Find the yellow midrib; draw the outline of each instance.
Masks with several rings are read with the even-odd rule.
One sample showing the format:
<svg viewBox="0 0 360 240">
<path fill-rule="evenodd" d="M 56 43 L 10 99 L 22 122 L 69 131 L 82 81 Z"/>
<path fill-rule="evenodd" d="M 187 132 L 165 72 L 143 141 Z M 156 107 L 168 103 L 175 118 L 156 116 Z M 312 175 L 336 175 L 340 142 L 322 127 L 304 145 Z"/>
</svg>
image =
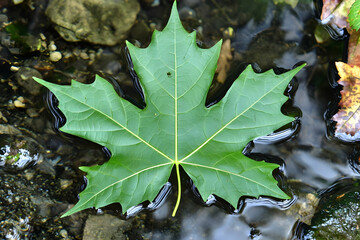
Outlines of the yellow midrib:
<svg viewBox="0 0 360 240">
<path fill-rule="evenodd" d="M 174 97 L 175 95 L 174 102 L 175 106 L 174 107 L 175 127 L 174 125 L 175 131 L 174 135 L 175 139 L 175 144 L 174 148 L 175 160 L 174 162 L 176 170 L 176 175 L 178 188 L 177 191 L 178 191 L 177 196 L 177 200 L 173 211 L 172 216 L 175 216 L 176 213 L 180 203 L 181 197 L 181 182 L 179 166 L 178 155 L 178 98 L 177 94 L 178 94 L 177 88 L 178 80 L 178 75 L 177 54 L 177 40 L 176 31 L 174 31 L 174 82 L 175 80 L 174 87 Z M 173 23 L 176 24 L 176 22 Z M 176 29 L 175 26 L 174 29 Z"/>
<path fill-rule="evenodd" d="M 175 138 L 175 160 L 175 164 L 178 164 L 178 101 L 177 94 L 178 74 L 177 57 L 176 38 L 176 31 L 174 31 L 174 80 L 175 82 L 174 87 L 175 95 L 174 93 L 175 98 L 174 101 L 175 107 L 174 105 L 175 128 L 175 134 L 174 132 Z"/>
</svg>

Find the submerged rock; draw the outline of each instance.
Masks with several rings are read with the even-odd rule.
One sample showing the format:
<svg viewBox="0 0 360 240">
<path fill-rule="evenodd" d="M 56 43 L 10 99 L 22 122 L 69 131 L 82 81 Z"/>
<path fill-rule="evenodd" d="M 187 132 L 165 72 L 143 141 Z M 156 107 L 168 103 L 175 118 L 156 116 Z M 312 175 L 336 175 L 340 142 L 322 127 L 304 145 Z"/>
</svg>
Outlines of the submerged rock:
<svg viewBox="0 0 360 240">
<path fill-rule="evenodd" d="M 19 85 L 23 87 L 32 95 L 37 95 L 39 94 L 41 89 L 41 85 L 36 82 L 31 78 L 33 77 L 42 78 L 42 76 L 40 73 L 40 72 L 33 68 L 27 67 L 22 67 L 16 72 L 15 77 Z"/>
<path fill-rule="evenodd" d="M 126 37 L 126 34 L 135 22 L 136 16 L 140 9 L 139 1 L 133 0 L 129 1 L 125 0 L 81 0 L 77 1 L 69 0 L 52 0 L 49 4 L 46 10 L 47 16 L 56 24 L 55 28 L 62 37 L 68 41 L 87 41 L 95 44 L 114 45 Z"/>
<path fill-rule="evenodd" d="M 360 198 L 359 179 L 355 180 L 350 185 L 343 182 L 351 182 L 351 179 L 345 179 L 345 181 L 335 184 L 324 193 L 319 203 L 318 210 L 315 214 L 312 220 L 312 224 L 305 232 L 303 239 L 328 239 L 331 235 L 331 239 L 360 239 Z"/>
<path fill-rule="evenodd" d="M 114 216 L 107 214 L 102 215 L 91 216 L 87 219 L 84 230 L 83 239 L 84 240 L 107 239 L 120 240 L 124 239 L 128 239 L 124 233 L 124 231 L 129 230 L 130 222 L 125 221 L 118 218 Z"/>
</svg>

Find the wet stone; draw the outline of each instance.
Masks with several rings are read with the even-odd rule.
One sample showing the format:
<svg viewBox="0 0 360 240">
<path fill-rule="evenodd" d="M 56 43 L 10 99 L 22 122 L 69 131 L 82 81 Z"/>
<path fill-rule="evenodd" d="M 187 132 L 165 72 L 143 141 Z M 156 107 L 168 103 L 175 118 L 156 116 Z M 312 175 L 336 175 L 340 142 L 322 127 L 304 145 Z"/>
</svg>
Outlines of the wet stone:
<svg viewBox="0 0 360 240">
<path fill-rule="evenodd" d="M 127 229 L 128 231 L 131 223 L 124 220 L 118 219 L 117 217 L 107 214 L 102 215 L 91 216 L 86 220 L 83 236 L 83 240 L 109 239 L 116 240 L 124 240 L 128 238 L 124 233 Z"/>
<path fill-rule="evenodd" d="M 19 130 L 15 127 L 9 124 L 0 124 L 0 135 L 21 135 L 21 131 Z"/>
<path fill-rule="evenodd" d="M 55 163 L 54 163 L 47 159 L 43 158 L 39 160 L 37 166 L 36 164 L 36 169 L 42 174 L 46 174 L 52 176 L 54 179 L 56 175 L 55 167 Z"/>
<path fill-rule="evenodd" d="M 75 238 L 78 239 L 82 239 L 83 230 L 84 228 L 85 222 L 87 218 L 87 214 L 83 211 L 84 212 L 79 212 L 75 214 L 73 214 L 67 217 L 62 219 L 62 220 L 68 231 L 68 235 L 70 234 L 77 237 Z M 69 210 L 74 205 L 68 205 L 66 209 L 65 207 L 62 212 L 62 214 Z M 64 203 L 63 206 L 65 206 Z"/>
<path fill-rule="evenodd" d="M 181 19 L 196 20 L 196 12 L 192 9 L 188 7 L 184 7 L 179 10 L 179 14 Z"/>
<path fill-rule="evenodd" d="M 35 69 L 27 67 L 22 67 L 19 69 L 20 70 L 16 72 L 15 77 L 19 85 L 25 88 L 29 93 L 33 95 L 37 95 L 40 93 L 41 85 L 36 82 L 31 78 L 33 77 L 42 78 L 42 75 Z"/>
<path fill-rule="evenodd" d="M 37 206 L 37 215 L 41 217 L 51 217 L 52 213 L 51 214 L 51 209 L 55 203 L 55 202 L 50 199 L 40 196 L 30 196 L 30 199 L 32 203 L 36 206 Z"/>
<path fill-rule="evenodd" d="M 127 32 L 135 22 L 136 16 L 140 9 L 139 1 L 113 0 L 82 0 L 78 1 L 68 0 L 52 0 L 49 4 L 46 10 L 46 14 L 50 18 L 52 22 L 56 24 L 55 28 L 62 37 L 68 41 L 86 41 L 97 44 L 110 45 L 114 45 L 126 37 Z"/>
<path fill-rule="evenodd" d="M 332 239 L 360 239 L 360 191 L 353 191 L 348 193 L 332 196 L 327 199 L 326 200 L 322 199 L 323 203 L 319 205 L 320 210 L 317 212 L 312 220 L 312 225 L 307 232 L 304 239 L 330 239 L 327 237 L 331 236 Z"/>
<path fill-rule="evenodd" d="M 39 117 L 39 114 L 36 109 L 32 108 L 28 108 L 30 109 L 26 109 L 26 111 L 27 115 L 31 118 Z"/>
<path fill-rule="evenodd" d="M 65 189 L 72 185 L 73 184 L 73 180 L 65 179 L 61 179 L 60 182 L 61 189 Z"/>
</svg>

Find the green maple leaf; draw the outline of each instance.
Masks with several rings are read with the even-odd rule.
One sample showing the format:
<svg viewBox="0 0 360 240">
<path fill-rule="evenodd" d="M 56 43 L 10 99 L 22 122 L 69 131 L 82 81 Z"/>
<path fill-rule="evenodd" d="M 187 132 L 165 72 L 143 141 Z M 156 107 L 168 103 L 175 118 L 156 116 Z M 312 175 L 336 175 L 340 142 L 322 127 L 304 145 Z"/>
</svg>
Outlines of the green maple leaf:
<svg viewBox="0 0 360 240">
<path fill-rule="evenodd" d="M 349 13 L 348 19 L 351 27 L 357 31 L 360 29 L 360 0 L 356 0 L 351 7 Z"/>
<path fill-rule="evenodd" d="M 255 161 L 243 155 L 242 151 L 249 141 L 270 133 L 295 119 L 281 113 L 281 106 L 288 98 L 282 94 L 291 80 L 301 67 L 277 76 L 272 70 L 261 74 L 255 74 L 250 66 L 239 76 L 222 100 L 209 108 L 205 107 L 205 100 L 214 75 L 221 46 L 221 41 L 209 49 L 202 49 L 197 46 L 195 32 L 187 33 L 181 23 L 174 3 L 169 21 L 163 31 L 154 33 L 151 44 L 146 48 L 137 48 L 127 42 L 135 70 L 139 77 L 145 96 L 146 107 L 142 110 L 118 96 L 110 83 L 98 76 L 92 84 L 82 84 L 73 80 L 71 86 L 56 85 L 39 79 L 34 79 L 52 91 L 59 100 L 59 108 L 66 116 L 68 122 L 60 129 L 64 132 L 84 138 L 107 147 L 112 153 L 110 160 L 102 165 L 79 168 L 87 174 L 88 184 L 85 190 L 80 193 L 80 201 L 63 216 L 67 216 L 84 209 L 92 207 L 99 208 L 112 203 L 120 203 L 124 213 L 131 207 L 147 200 L 152 201 L 168 180 L 174 166 L 178 182 L 178 197 L 173 216 L 179 205 L 181 195 L 180 172 L 180 164 L 190 177 L 199 191 L 204 201 L 212 194 L 223 198 L 236 208 L 240 197 L 265 195 L 283 199 L 289 198 L 277 185 L 276 181 L 272 176 L 272 172 L 278 165 L 261 161 Z"/>
</svg>

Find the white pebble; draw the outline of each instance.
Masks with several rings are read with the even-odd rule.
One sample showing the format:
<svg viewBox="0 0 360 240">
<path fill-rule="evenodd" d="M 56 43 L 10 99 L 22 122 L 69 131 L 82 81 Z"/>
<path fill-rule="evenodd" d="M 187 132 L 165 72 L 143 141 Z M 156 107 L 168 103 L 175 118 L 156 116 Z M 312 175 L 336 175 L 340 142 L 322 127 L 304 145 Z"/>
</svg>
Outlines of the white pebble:
<svg viewBox="0 0 360 240">
<path fill-rule="evenodd" d="M 45 41 L 46 40 L 46 36 L 42 33 L 39 34 L 42 41 Z"/>
<path fill-rule="evenodd" d="M 25 108 L 26 107 L 24 103 L 19 100 L 15 100 L 14 102 L 14 106 L 17 108 Z"/>
<path fill-rule="evenodd" d="M 56 51 L 57 50 L 57 46 L 55 45 L 54 41 L 51 41 L 48 48 L 50 51 Z"/>
<path fill-rule="evenodd" d="M 58 51 L 53 51 L 55 52 L 51 52 L 50 55 L 50 61 L 55 62 L 59 61 L 62 57 L 62 54 Z"/>
<path fill-rule="evenodd" d="M 80 58 L 84 59 L 85 60 L 89 59 L 89 55 L 87 53 L 83 52 L 80 53 Z"/>
<path fill-rule="evenodd" d="M 21 3 L 25 0 L 13 0 L 13 3 L 16 5 Z"/>
<path fill-rule="evenodd" d="M 11 66 L 10 69 L 12 72 L 17 72 L 20 68 L 16 66 Z"/>
</svg>

